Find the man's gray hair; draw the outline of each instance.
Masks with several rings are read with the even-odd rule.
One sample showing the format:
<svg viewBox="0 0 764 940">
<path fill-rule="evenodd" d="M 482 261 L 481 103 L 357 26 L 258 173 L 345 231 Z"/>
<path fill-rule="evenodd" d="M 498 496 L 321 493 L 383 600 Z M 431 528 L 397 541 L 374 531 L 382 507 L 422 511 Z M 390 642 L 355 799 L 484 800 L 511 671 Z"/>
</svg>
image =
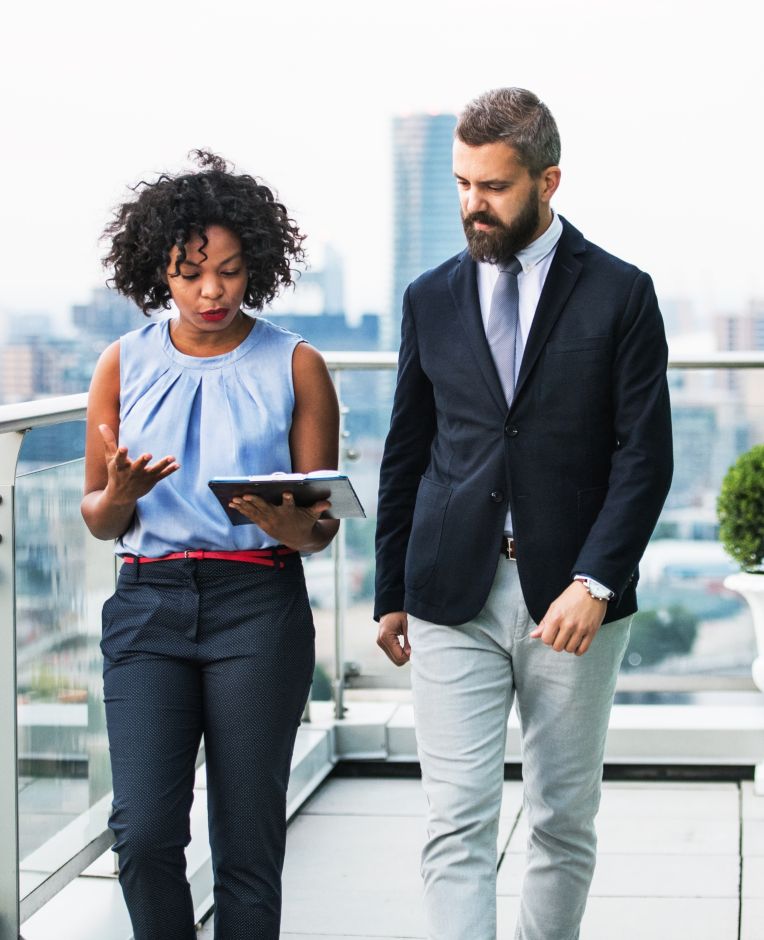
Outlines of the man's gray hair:
<svg viewBox="0 0 764 940">
<path fill-rule="evenodd" d="M 561 151 L 560 138 L 556 123 L 547 106 L 532 92 L 522 88 L 508 87 L 491 90 L 484 93 L 467 104 L 458 119 L 454 135 L 468 146 L 479 146 L 500 141 L 514 147 L 520 161 L 535 178 L 547 167 L 558 165 Z"/>
</svg>

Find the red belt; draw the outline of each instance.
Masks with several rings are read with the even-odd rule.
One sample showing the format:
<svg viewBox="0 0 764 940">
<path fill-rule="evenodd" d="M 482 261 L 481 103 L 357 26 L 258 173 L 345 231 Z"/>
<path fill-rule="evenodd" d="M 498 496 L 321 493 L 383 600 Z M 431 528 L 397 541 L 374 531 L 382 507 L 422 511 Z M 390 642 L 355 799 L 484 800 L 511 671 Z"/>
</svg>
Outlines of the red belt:
<svg viewBox="0 0 764 940">
<path fill-rule="evenodd" d="M 172 553 L 159 557 L 152 557 L 125 555 L 122 560 L 126 563 L 131 564 L 137 563 L 141 564 L 180 559 L 211 559 L 236 561 L 266 566 L 283 568 L 285 564 L 278 557 L 295 554 L 296 550 L 283 546 L 259 550 L 224 551 L 190 550 Z"/>
</svg>

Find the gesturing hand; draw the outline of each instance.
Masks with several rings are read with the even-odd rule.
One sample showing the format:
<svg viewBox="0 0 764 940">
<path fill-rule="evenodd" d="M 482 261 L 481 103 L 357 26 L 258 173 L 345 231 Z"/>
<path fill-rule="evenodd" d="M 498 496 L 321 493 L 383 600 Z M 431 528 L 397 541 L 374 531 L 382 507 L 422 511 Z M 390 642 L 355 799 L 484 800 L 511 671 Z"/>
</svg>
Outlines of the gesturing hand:
<svg viewBox="0 0 764 940">
<path fill-rule="evenodd" d="M 385 613 L 380 619 L 377 641 L 378 645 L 395 665 L 401 666 L 410 660 L 411 648 L 408 639 L 408 624 L 407 615 L 404 611 Z"/>
<path fill-rule="evenodd" d="M 107 488 L 110 494 L 111 502 L 116 505 L 133 503 L 150 491 L 158 482 L 179 469 L 179 465 L 172 456 L 166 456 L 150 467 L 151 454 L 144 454 L 134 460 L 129 459 L 127 447 L 118 447 L 116 438 L 112 430 L 108 425 L 103 424 L 98 427 L 103 440 L 108 474 Z"/>
<path fill-rule="evenodd" d="M 292 492 L 283 492 L 282 503 L 276 506 L 261 497 L 251 494 L 233 498 L 229 505 L 282 544 L 298 551 L 306 550 L 313 542 L 315 538 L 314 529 L 322 513 L 331 508 L 331 503 L 327 500 L 321 500 L 307 507 L 296 506 Z"/>
<path fill-rule="evenodd" d="M 592 598 L 580 582 L 574 581 L 566 589 L 550 606 L 539 625 L 528 635 L 532 638 L 540 638 L 542 642 L 559 652 L 565 651 L 580 656 L 588 650 L 603 621 L 607 608 L 607 601 Z"/>
</svg>

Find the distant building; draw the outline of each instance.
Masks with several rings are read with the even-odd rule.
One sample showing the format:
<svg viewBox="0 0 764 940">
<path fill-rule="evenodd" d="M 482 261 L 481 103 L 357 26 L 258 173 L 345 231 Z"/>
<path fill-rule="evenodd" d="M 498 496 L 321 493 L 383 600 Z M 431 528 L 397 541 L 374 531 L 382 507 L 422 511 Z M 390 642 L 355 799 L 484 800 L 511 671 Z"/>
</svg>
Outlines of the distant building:
<svg viewBox="0 0 764 940">
<path fill-rule="evenodd" d="M 276 313 L 272 311 L 266 311 L 264 316 L 280 326 L 297 333 L 322 352 L 331 351 L 373 351 L 379 349 L 380 337 L 380 315 L 370 313 L 364 314 L 358 324 L 351 326 L 343 313 L 323 313 L 319 315 L 295 313 Z"/>
<path fill-rule="evenodd" d="M 697 331 L 701 325 L 693 304 L 689 299 L 670 297 L 671 298 L 661 297 L 659 301 L 661 313 L 663 318 L 666 334 L 669 339 Z"/>
<path fill-rule="evenodd" d="M 59 376 L 57 355 L 55 349 L 43 340 L 31 339 L 26 341 L 15 341 L 0 347 L 0 399 L 4 403 L 24 401 L 56 394 Z"/>
<path fill-rule="evenodd" d="M 725 351 L 764 351 L 764 299 L 750 300 L 747 310 L 716 315 L 714 323 L 718 349 Z"/>
<path fill-rule="evenodd" d="M 8 316 L 6 320 L 5 342 L 12 343 L 31 341 L 46 338 L 54 334 L 52 319 L 48 313 L 33 313 L 25 312 Z"/>
<path fill-rule="evenodd" d="M 452 114 L 418 114 L 393 118 L 393 152 L 394 168 L 393 291 L 391 301 L 391 313 L 383 339 L 383 348 L 397 349 L 399 344 L 401 307 L 404 292 L 409 283 L 426 270 L 438 265 L 465 247 L 465 238 L 460 219 L 458 198 L 452 171 L 452 143 L 456 117 Z"/>
<path fill-rule="evenodd" d="M 71 309 L 73 323 L 77 330 L 95 346 L 101 349 L 128 331 L 136 329 L 148 322 L 138 307 L 131 301 L 109 288 L 102 287 L 94 290 L 90 302 L 85 304 L 73 305 Z"/>
<path fill-rule="evenodd" d="M 719 314 L 714 317 L 714 325 L 717 347 L 720 351 L 737 352 L 764 351 L 764 299 L 752 299 L 745 310 Z M 748 369 L 746 370 L 729 370 L 718 374 L 719 383 L 724 388 L 737 394 L 742 400 L 744 413 L 753 430 L 754 440 L 764 440 L 764 410 L 761 405 L 764 400 L 764 369 Z"/>
<path fill-rule="evenodd" d="M 10 403 L 87 391 L 95 360 L 94 354 L 80 342 L 76 340 L 45 336 L 13 341 L 0 346 L 0 403 Z"/>
<path fill-rule="evenodd" d="M 301 274 L 297 282 L 295 294 L 307 293 L 304 288 L 314 287 L 317 296 L 320 313 L 334 315 L 343 313 L 345 309 L 344 292 L 344 269 L 341 256 L 332 245 L 326 245 L 324 249 L 324 258 L 322 267 L 317 269 L 311 269 Z M 288 293 L 284 299 L 288 301 Z"/>
<path fill-rule="evenodd" d="M 305 314 L 293 313 L 279 313 L 269 310 L 264 314 L 275 323 L 300 335 L 323 353 L 342 351 L 362 352 L 380 350 L 381 317 L 377 314 L 368 313 L 363 315 L 359 323 L 351 325 L 342 313 Z M 389 396 L 388 385 L 389 373 L 348 370 L 342 373 L 341 394 L 342 402 L 348 409 L 345 419 L 346 430 L 353 436 L 385 435 L 389 422 L 389 404 L 384 404 Z"/>
</svg>

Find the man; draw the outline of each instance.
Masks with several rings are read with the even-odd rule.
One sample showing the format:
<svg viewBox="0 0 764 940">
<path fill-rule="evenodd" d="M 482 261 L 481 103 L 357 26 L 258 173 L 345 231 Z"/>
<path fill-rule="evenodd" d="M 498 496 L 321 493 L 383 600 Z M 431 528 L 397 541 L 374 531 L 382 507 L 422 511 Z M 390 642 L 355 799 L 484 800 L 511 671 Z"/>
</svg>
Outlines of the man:
<svg viewBox="0 0 764 940">
<path fill-rule="evenodd" d="M 530 831 L 516 937 L 520 940 L 573 940 L 577 938 L 597 854 L 594 821 L 599 802 L 605 736 L 618 672 L 636 605 L 637 567 L 668 492 L 673 467 L 665 333 L 650 277 L 592 244 L 549 206 L 560 180 L 560 137 L 549 109 L 530 91 L 511 87 L 485 93 L 466 107 L 457 124 L 452 159 L 468 249 L 412 282 L 404 297 L 398 384 L 382 465 L 378 514 L 376 619 L 380 621 L 378 644 L 398 666 L 410 659 L 417 742 L 428 806 L 428 839 L 421 859 L 429 937 L 433 940 L 492 940 L 496 933 L 496 839 L 502 787 L 507 717 L 516 700 L 523 743 L 524 804 Z"/>
</svg>

